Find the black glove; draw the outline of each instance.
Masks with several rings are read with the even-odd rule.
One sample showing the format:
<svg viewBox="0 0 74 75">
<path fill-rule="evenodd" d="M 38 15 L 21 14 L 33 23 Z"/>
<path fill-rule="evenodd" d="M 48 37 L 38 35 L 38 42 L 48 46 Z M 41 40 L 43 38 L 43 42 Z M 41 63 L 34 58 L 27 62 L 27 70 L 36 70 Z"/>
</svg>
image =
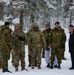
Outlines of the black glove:
<svg viewBox="0 0 74 75">
<path fill-rule="evenodd" d="M 49 47 L 45 47 L 47 48 L 45 49 L 49 51 L 51 49 Z"/>
<path fill-rule="evenodd" d="M 23 41 L 25 41 L 25 38 L 20 36 L 18 36 L 18 40 Z"/>
</svg>

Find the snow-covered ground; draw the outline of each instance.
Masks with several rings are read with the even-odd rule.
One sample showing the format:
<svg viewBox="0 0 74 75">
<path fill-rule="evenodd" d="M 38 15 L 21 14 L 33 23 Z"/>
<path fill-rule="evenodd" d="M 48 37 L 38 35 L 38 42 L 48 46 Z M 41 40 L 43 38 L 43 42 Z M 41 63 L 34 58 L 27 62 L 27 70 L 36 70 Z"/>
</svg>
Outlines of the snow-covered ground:
<svg viewBox="0 0 74 75">
<path fill-rule="evenodd" d="M 65 28 L 66 35 L 67 37 L 66 46 L 65 50 L 66 48 L 65 54 L 65 58 L 66 56 L 67 60 L 62 60 L 61 69 L 55 69 L 57 68 L 52 69 L 46 68 L 46 65 L 45 60 L 46 59 L 42 58 L 42 66 L 41 64 L 42 69 L 38 69 L 37 67 L 34 69 L 30 69 L 32 68 L 28 67 L 28 48 L 29 47 L 25 46 L 26 56 L 25 54 L 26 58 L 25 57 L 26 64 L 26 68 L 30 71 L 24 71 L 26 70 L 22 71 L 21 72 L 21 68 L 19 65 L 19 71 L 17 72 L 15 72 L 15 68 L 12 66 L 11 62 L 12 58 L 10 58 L 9 63 L 9 70 L 13 72 L 11 73 L 2 73 L 2 69 L 0 69 L 0 75 L 74 75 L 74 70 L 69 70 L 69 67 L 71 67 L 70 55 L 68 51 L 68 43 L 69 35 L 68 30 L 69 29 Z M 12 56 L 11 55 L 11 57 L 12 57 Z"/>
</svg>

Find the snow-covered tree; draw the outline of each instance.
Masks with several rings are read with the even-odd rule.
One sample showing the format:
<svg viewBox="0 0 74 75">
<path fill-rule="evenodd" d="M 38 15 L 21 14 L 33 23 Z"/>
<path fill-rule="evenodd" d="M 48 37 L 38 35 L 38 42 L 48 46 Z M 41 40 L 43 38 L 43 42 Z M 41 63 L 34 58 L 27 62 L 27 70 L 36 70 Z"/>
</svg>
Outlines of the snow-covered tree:
<svg viewBox="0 0 74 75">
<path fill-rule="evenodd" d="M 74 10 L 74 0 L 7 0 L 7 3 L 6 0 L 0 0 L 0 10 L 3 10 L 1 11 L 0 12 L 1 15 L 0 16 L 1 18 L 0 19 L 7 20 L 9 20 L 12 24 L 12 20 L 16 18 L 19 18 L 19 22 L 20 22 L 22 26 L 20 27 L 23 28 L 26 26 L 29 27 L 31 24 L 32 23 L 36 22 L 37 23 L 40 25 L 42 25 L 44 27 L 45 24 L 50 22 L 50 23 L 53 27 L 54 22 L 57 21 L 62 21 L 64 20 L 65 22 L 68 17 L 70 21 L 69 25 L 70 23 L 71 25 L 71 23 L 74 18 L 74 12 L 73 14 Z M 53 22 L 52 20 L 53 18 Z"/>
</svg>

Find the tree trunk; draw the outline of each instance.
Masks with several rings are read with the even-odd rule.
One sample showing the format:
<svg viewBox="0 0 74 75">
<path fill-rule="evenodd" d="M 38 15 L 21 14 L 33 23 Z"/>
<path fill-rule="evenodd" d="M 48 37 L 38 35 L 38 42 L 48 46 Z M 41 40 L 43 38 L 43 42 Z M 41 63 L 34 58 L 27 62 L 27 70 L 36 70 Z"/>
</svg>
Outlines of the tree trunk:
<svg viewBox="0 0 74 75">
<path fill-rule="evenodd" d="M 20 13 L 20 19 L 21 29 L 22 31 L 23 23 L 23 10 L 21 10 Z"/>
</svg>

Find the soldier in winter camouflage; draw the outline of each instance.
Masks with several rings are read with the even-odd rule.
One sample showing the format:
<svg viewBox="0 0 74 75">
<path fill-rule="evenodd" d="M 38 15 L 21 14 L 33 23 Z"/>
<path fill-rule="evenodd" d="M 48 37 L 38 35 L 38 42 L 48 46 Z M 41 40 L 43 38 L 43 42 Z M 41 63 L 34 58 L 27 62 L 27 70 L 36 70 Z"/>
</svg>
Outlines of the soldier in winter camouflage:
<svg viewBox="0 0 74 75">
<path fill-rule="evenodd" d="M 17 28 L 19 28 L 19 26 L 15 26 L 15 29 L 12 35 L 12 39 L 14 40 L 12 42 L 13 43 L 13 50 L 12 50 L 12 64 L 16 68 L 16 65 L 19 65 L 19 63 L 16 63 L 17 61 L 16 59 L 18 56 L 16 57 L 16 54 L 18 54 L 18 52 L 20 48 L 20 42 L 18 40 L 17 36 L 15 35 L 16 32 L 19 33 L 17 32 Z M 16 62 L 15 61 L 16 60 Z M 18 51 L 17 51 L 18 50 Z M 15 63 L 16 63 L 16 64 Z M 17 69 L 18 69 L 18 68 Z"/>
<path fill-rule="evenodd" d="M 33 31 L 29 34 L 31 35 L 29 39 L 30 44 L 31 43 L 32 50 L 31 53 L 32 51 L 31 58 L 31 63 L 32 69 L 34 69 L 35 61 L 36 57 L 37 59 L 37 63 L 38 69 L 41 69 L 41 58 L 42 48 L 44 47 L 45 50 L 46 48 L 46 42 L 43 34 L 39 29 L 38 24 L 34 24 L 32 25 L 33 29 Z"/>
<path fill-rule="evenodd" d="M 56 22 L 55 24 L 55 28 L 52 30 L 51 35 L 51 43 L 52 47 L 51 54 L 51 64 L 50 68 L 53 69 L 53 65 L 55 56 L 57 57 L 58 61 L 58 69 L 62 68 L 60 67 L 62 56 L 62 48 L 61 50 L 63 42 L 62 40 L 63 40 L 62 36 L 63 36 L 61 32 L 61 28 L 60 27 L 59 22 Z"/>
<path fill-rule="evenodd" d="M 27 70 L 25 67 L 25 46 L 27 38 L 26 40 L 26 34 L 20 29 L 21 27 L 19 23 L 18 23 L 16 24 L 15 25 L 15 29 L 12 35 L 13 39 L 13 49 L 12 53 L 13 61 L 13 66 L 15 67 L 15 71 L 18 71 L 19 61 L 20 59 L 21 63 L 21 70 Z"/>
<path fill-rule="evenodd" d="M 29 65 L 27 66 L 31 67 L 31 57 L 32 51 L 31 42 L 28 41 L 28 56 Z M 29 39 L 31 35 L 30 34 L 33 30 L 32 25 L 31 28 L 26 34 L 28 39 L 29 41 Z M 35 59 L 35 66 L 37 66 L 37 59 Z"/>
<path fill-rule="evenodd" d="M 44 35 L 46 42 L 46 48 L 47 46 L 46 50 L 43 50 L 43 54 L 44 54 L 45 51 L 45 53 L 45 60 L 47 64 L 48 65 L 45 67 L 50 67 L 50 57 L 51 51 L 51 47 L 50 40 L 51 42 L 50 38 L 51 34 L 50 36 L 51 31 L 50 24 L 46 24 L 45 26 L 45 30 L 43 30 Z M 44 56 L 44 55 L 43 55 L 43 56 Z"/>
<path fill-rule="evenodd" d="M 5 28 L 3 28 L 2 33 L 2 52 L 3 50 L 2 58 L 3 56 L 2 60 L 3 60 L 2 64 L 3 68 L 3 72 L 10 72 L 11 73 L 8 69 L 8 61 L 10 58 L 10 52 L 13 46 L 12 45 L 12 39 L 11 35 L 12 31 L 13 30 L 9 29 L 10 23 L 9 22 L 5 22 Z"/>
</svg>

